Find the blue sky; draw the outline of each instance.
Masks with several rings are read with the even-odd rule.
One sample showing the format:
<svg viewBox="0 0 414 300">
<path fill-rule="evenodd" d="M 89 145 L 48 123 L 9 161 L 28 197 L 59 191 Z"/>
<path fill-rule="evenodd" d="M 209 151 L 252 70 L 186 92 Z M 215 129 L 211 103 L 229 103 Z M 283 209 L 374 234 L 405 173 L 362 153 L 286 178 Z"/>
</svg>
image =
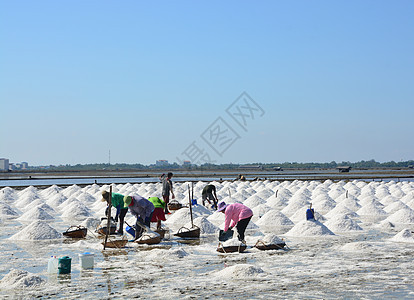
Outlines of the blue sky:
<svg viewBox="0 0 414 300">
<path fill-rule="evenodd" d="M 28 161 L 29 165 L 108 163 L 110 154 L 111 163 L 134 163 L 151 164 L 158 160 L 228 163 L 273 162 L 314 162 L 375 160 L 383 162 L 414 159 L 413 77 L 414 67 L 414 2 L 406 1 L 166 1 L 0 1 L 0 157 L 10 158 L 10 162 Z M 232 104 L 244 110 L 240 97 L 245 91 L 254 102 L 249 102 L 255 113 L 245 118 L 243 127 L 226 111 Z M 211 133 L 217 120 L 222 120 L 228 125 L 217 126 L 219 134 L 213 142 Z"/>
</svg>

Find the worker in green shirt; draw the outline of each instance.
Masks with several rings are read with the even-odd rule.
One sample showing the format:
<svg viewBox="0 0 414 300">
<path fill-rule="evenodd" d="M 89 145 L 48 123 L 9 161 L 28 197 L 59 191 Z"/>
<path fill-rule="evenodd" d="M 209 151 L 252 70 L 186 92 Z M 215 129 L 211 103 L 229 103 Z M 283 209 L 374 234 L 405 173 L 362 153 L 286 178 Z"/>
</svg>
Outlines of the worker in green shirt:
<svg viewBox="0 0 414 300">
<path fill-rule="evenodd" d="M 123 235 L 123 228 L 125 216 L 128 211 L 128 207 L 124 209 L 124 195 L 117 193 L 112 193 L 111 196 L 111 205 L 116 208 L 115 222 L 118 222 L 118 218 L 120 222 L 118 231 L 116 233 L 120 235 Z M 106 216 L 108 216 L 110 207 L 109 206 L 109 192 L 103 190 L 102 195 L 102 201 L 104 202 L 106 201 L 108 205 L 105 212 Z"/>
</svg>

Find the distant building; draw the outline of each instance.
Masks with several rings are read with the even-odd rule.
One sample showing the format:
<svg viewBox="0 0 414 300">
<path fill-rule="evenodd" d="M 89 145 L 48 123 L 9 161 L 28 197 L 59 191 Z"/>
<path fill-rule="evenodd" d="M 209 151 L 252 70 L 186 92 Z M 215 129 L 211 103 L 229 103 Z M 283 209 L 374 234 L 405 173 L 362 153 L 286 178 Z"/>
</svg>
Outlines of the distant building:
<svg viewBox="0 0 414 300">
<path fill-rule="evenodd" d="M 192 166 L 191 165 L 191 161 L 186 160 L 182 162 L 184 163 L 182 165 L 186 167 Z"/>
<path fill-rule="evenodd" d="M 167 166 L 169 165 L 168 160 L 157 160 L 156 162 L 156 166 Z"/>
<path fill-rule="evenodd" d="M 1 158 L 0 159 L 0 171 L 8 171 L 9 169 L 9 159 Z"/>
<path fill-rule="evenodd" d="M 22 169 L 28 169 L 28 163 L 26 162 L 22 162 L 21 165 L 22 165 Z"/>
<path fill-rule="evenodd" d="M 351 168 L 350 166 L 338 166 L 339 167 L 335 168 L 339 170 L 339 172 L 349 172 Z"/>
</svg>

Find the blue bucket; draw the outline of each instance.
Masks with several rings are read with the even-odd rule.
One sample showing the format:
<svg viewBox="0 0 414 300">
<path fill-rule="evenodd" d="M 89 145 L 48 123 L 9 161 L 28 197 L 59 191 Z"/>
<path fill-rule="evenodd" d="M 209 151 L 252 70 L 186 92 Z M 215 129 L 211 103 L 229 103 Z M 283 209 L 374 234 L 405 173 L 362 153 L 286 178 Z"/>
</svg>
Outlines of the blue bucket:
<svg viewBox="0 0 414 300">
<path fill-rule="evenodd" d="M 192 205 L 197 205 L 197 200 L 196 199 L 192 199 L 191 202 Z"/>
<path fill-rule="evenodd" d="M 125 230 L 131 235 L 135 238 L 135 229 L 129 226 L 126 226 Z"/>
</svg>

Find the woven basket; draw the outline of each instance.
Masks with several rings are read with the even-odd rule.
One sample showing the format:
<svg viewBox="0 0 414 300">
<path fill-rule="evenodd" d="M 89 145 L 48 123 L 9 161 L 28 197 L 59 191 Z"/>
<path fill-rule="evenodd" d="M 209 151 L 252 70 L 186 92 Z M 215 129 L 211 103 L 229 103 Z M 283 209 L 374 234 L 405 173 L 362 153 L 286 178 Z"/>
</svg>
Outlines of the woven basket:
<svg viewBox="0 0 414 300">
<path fill-rule="evenodd" d="M 218 252 L 225 253 L 230 253 L 237 252 L 241 253 L 245 251 L 247 247 L 246 245 L 241 244 L 238 246 L 223 246 L 223 244 L 221 243 L 219 243 L 217 249 Z"/>
<path fill-rule="evenodd" d="M 106 248 L 123 248 L 127 244 L 128 240 L 124 239 L 123 240 L 119 240 L 107 241 L 106 246 Z M 105 244 L 103 241 L 102 244 L 103 245 L 105 246 Z"/>
<path fill-rule="evenodd" d="M 168 209 L 171 210 L 177 210 L 181 208 L 182 208 L 182 204 L 177 201 L 172 202 L 168 203 Z"/>
<path fill-rule="evenodd" d="M 283 249 L 286 245 L 285 243 L 271 244 L 266 244 L 262 241 L 260 240 L 259 239 L 255 245 L 256 248 L 260 250 L 276 250 Z"/>
<path fill-rule="evenodd" d="M 144 237 L 144 239 L 135 240 L 134 242 L 138 243 L 139 244 L 149 244 L 147 245 L 157 244 L 161 242 L 161 236 L 159 235 L 155 237 L 151 237 L 151 236 L 145 233 L 140 237 Z M 148 238 L 145 238 L 146 236 Z"/>
<path fill-rule="evenodd" d="M 87 234 L 87 228 L 82 226 L 71 226 L 62 234 L 66 237 L 75 238 L 85 238 Z"/>
</svg>

